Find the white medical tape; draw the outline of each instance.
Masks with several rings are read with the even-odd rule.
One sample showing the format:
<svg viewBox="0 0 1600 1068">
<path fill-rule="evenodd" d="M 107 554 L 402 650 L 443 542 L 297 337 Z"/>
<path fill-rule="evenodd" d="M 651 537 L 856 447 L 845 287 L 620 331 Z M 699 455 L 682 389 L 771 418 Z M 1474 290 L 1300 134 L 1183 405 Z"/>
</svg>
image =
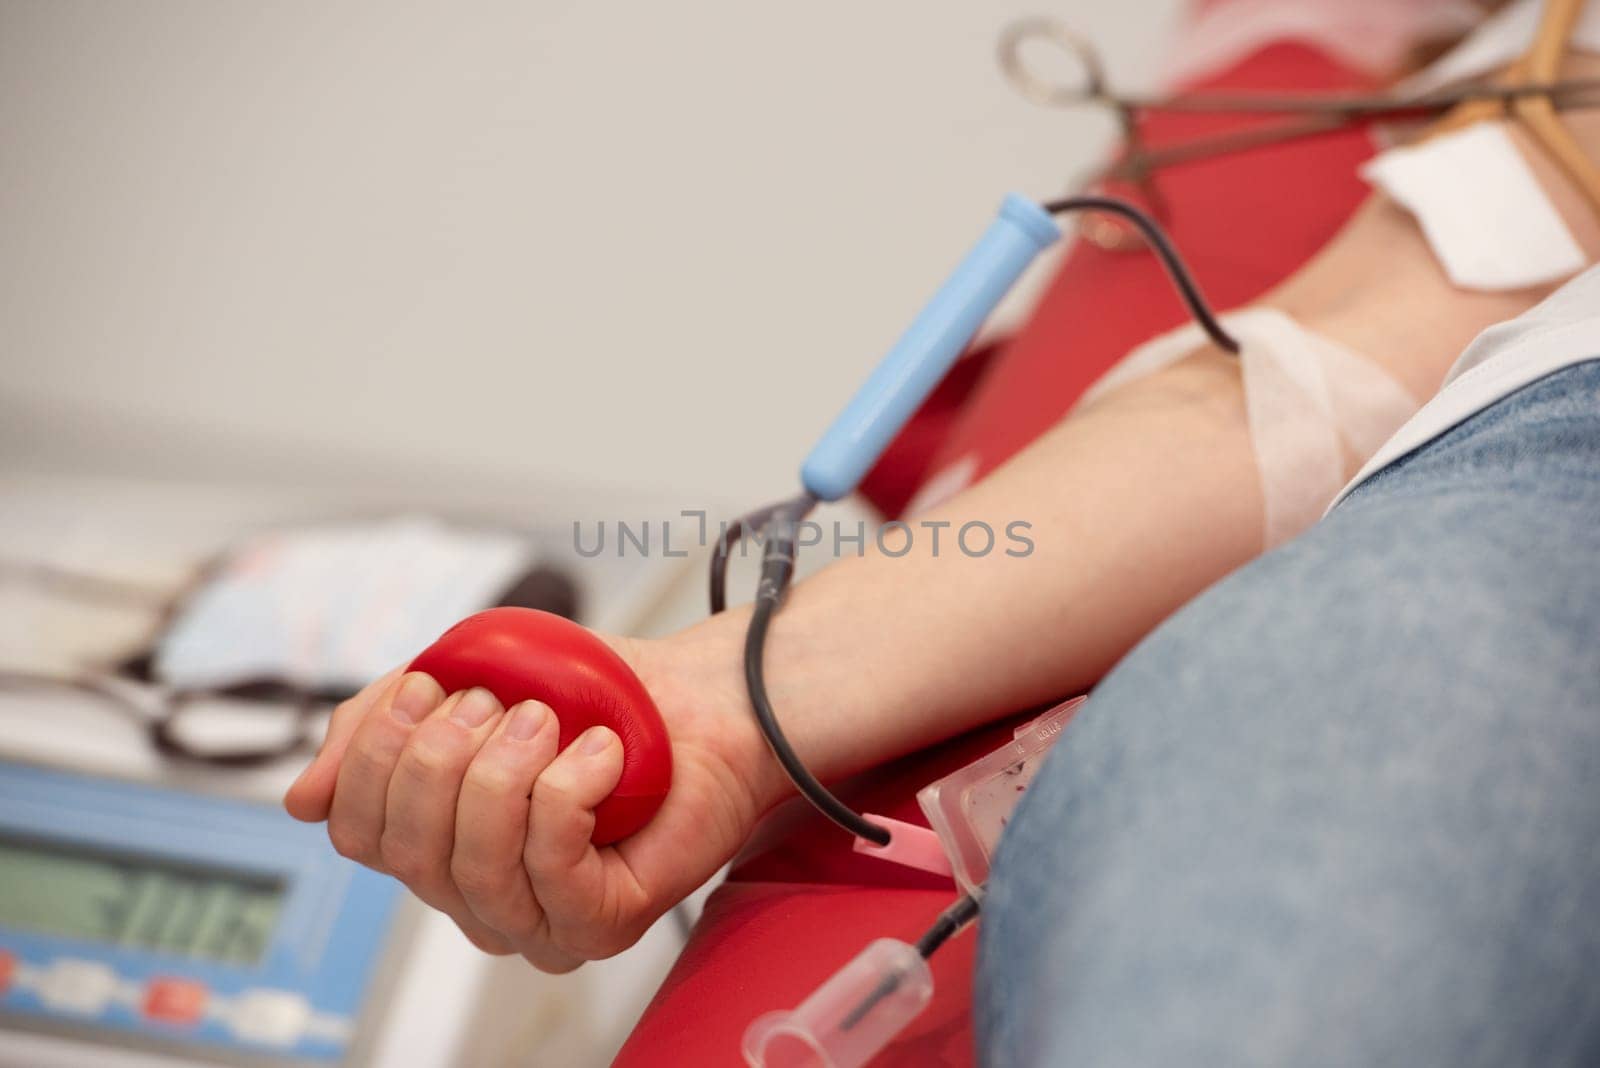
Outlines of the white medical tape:
<svg viewBox="0 0 1600 1068">
<path fill-rule="evenodd" d="M 1239 358 L 1251 442 L 1263 497 L 1263 543 L 1268 550 L 1312 526 L 1346 482 L 1347 472 L 1361 466 L 1420 405 L 1400 384 L 1373 362 L 1309 330 L 1275 308 L 1254 308 L 1221 316 L 1225 329 L 1241 343 Z M 1192 324 L 1153 339 L 1132 352 L 1085 393 L 1082 404 L 1173 363 L 1209 343 L 1201 328 Z"/>
<path fill-rule="evenodd" d="M 1585 255 L 1505 129 L 1504 123 L 1485 121 L 1412 145 L 1388 149 L 1361 166 L 1360 175 L 1412 213 L 1450 281 L 1461 288 L 1490 291 L 1518 289 L 1550 282 L 1572 275 L 1586 265 Z"/>
</svg>

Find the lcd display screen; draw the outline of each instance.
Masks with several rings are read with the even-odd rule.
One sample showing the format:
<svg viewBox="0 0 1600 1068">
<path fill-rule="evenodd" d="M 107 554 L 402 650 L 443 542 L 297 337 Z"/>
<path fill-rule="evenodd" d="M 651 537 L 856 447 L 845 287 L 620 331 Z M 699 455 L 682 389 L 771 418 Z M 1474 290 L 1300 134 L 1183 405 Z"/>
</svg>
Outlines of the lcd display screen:
<svg viewBox="0 0 1600 1068">
<path fill-rule="evenodd" d="M 145 951 L 233 965 L 255 965 L 267 950 L 285 895 L 285 880 L 257 873 L 229 871 L 10 836 L 0 831 L 0 926 Z"/>
</svg>

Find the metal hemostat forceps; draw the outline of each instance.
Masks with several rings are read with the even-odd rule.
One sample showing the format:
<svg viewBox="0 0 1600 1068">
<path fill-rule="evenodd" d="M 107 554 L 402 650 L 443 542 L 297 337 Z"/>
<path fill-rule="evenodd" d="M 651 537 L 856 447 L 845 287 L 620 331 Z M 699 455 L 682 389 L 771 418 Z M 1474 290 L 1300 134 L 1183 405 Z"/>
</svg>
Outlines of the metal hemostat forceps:
<svg viewBox="0 0 1600 1068">
<path fill-rule="evenodd" d="M 1117 122 L 1122 150 L 1112 161 L 1080 177 L 1069 188 L 1085 190 L 1120 182 L 1133 187 L 1157 220 L 1168 222 L 1172 214 L 1155 178 L 1162 169 L 1249 149 L 1311 137 L 1355 124 L 1448 117 L 1434 132 L 1442 132 L 1486 118 L 1503 116 L 1520 122 L 1571 178 L 1594 208 L 1600 211 L 1600 172 L 1580 149 L 1560 121 L 1559 111 L 1600 106 L 1600 78 L 1558 80 L 1560 62 L 1585 0 L 1547 0 L 1533 46 L 1501 76 L 1407 96 L 1392 93 L 1194 92 L 1171 95 L 1119 93 L 1112 88 L 1093 44 L 1058 20 L 1034 16 L 1013 22 L 1001 32 L 996 52 L 1002 73 L 1022 96 L 1040 105 L 1062 108 L 1091 106 L 1109 109 Z M 1245 130 L 1152 147 L 1145 142 L 1139 116 L 1147 111 L 1276 116 L 1280 121 Z M 1024 60 L 1030 45 L 1063 51 L 1082 74 L 1076 82 L 1043 77 Z M 1136 233 L 1093 216 L 1081 224 L 1082 236 L 1107 249 L 1135 250 L 1144 246 Z"/>
<path fill-rule="evenodd" d="M 1562 110 L 1600 105 L 1600 79 L 1557 81 L 1558 67 L 1581 8 L 1581 0 L 1549 0 L 1530 50 L 1499 77 L 1408 96 L 1390 94 L 1200 93 L 1146 97 L 1112 92 L 1096 52 L 1086 41 L 1052 19 L 1025 19 L 1006 28 L 999 41 L 999 65 L 1024 95 L 1048 106 L 1110 106 L 1125 139 L 1121 155 L 1071 186 L 1078 193 L 1042 203 L 1011 193 L 995 219 L 825 432 L 801 465 L 801 493 L 731 521 L 715 544 L 710 573 L 711 611 L 725 608 L 727 557 L 746 536 L 763 541 L 760 576 L 745 646 L 744 669 L 752 707 L 776 758 L 805 798 L 852 837 L 856 851 L 951 876 L 961 894 L 914 945 L 888 938 L 876 940 L 794 1009 L 768 1012 L 746 1030 L 742 1052 L 750 1065 L 807 1064 L 854 1068 L 869 1061 L 927 1005 L 934 988 L 926 959 L 979 915 L 990 860 L 1004 826 L 1047 752 L 1083 699 L 1060 705 L 1019 729 L 1011 743 L 918 792 L 932 830 L 853 811 L 812 775 L 786 739 L 765 689 L 763 656 L 768 629 L 794 575 L 798 526 L 819 503 L 847 497 L 960 356 L 988 315 L 1038 255 L 1061 238 L 1057 215 L 1116 220 L 1125 227 L 1112 240 L 1104 230 L 1085 235 L 1109 247 L 1148 247 L 1157 255 L 1194 321 L 1215 345 L 1237 356 L 1240 344 L 1213 312 L 1160 225 L 1169 212 L 1153 179 L 1165 167 L 1383 119 L 1439 118 L 1444 129 L 1488 116 L 1504 116 L 1524 125 L 1600 211 L 1600 174 L 1578 149 L 1559 118 Z M 1283 120 L 1250 130 L 1153 148 L 1144 144 L 1137 119 L 1146 110 L 1282 116 Z M 1039 78 L 1024 64 L 1021 50 L 1032 41 L 1065 49 L 1083 69 L 1083 82 L 1072 86 Z M 1142 193 L 1151 211 L 1120 199 L 1083 192 L 1114 179 L 1129 182 Z"/>
</svg>

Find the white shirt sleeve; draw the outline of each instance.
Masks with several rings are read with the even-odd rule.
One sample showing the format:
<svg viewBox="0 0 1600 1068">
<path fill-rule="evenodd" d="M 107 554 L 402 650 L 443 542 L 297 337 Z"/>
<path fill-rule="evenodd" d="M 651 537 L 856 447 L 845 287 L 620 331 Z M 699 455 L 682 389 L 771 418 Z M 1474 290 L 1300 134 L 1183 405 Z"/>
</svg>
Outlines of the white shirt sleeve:
<svg viewBox="0 0 1600 1068">
<path fill-rule="evenodd" d="M 1329 508 L 1334 507 L 1357 486 L 1389 464 L 1434 439 L 1510 393 L 1570 365 L 1600 357 L 1600 265 L 1586 270 L 1522 316 L 1485 329 L 1467 348 L 1449 372 L 1439 392 L 1407 421 L 1371 458 L 1335 498 Z"/>
</svg>

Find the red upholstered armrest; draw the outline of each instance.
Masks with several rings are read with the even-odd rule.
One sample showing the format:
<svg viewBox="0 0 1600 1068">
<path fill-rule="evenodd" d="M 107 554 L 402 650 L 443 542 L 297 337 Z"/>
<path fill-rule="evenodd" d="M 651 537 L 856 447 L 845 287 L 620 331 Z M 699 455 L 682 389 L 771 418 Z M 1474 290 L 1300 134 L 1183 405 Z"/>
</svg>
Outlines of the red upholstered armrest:
<svg viewBox="0 0 1600 1068">
<path fill-rule="evenodd" d="M 770 1008 L 794 1007 L 868 943 L 885 936 L 913 941 L 953 897 L 950 890 L 729 882 L 714 892 L 690 942 L 616 1061 L 623 1068 L 658 1068 L 663 1065 L 741 1066 L 740 1039 L 747 1023 Z M 936 987 L 932 1003 L 894 1044 L 892 1064 L 958 1066 L 973 1063 L 968 1018 L 975 939 L 969 933 L 952 941 L 930 961 Z"/>
<path fill-rule="evenodd" d="M 873 939 L 887 936 L 913 942 L 955 897 L 953 881 L 854 853 L 848 836 L 797 800 L 770 815 L 733 867 L 726 883 L 713 893 L 685 949 L 615 1062 L 625 1068 L 653 1068 L 662 1064 L 741 1065 L 740 1040 L 746 1025 L 765 1010 L 794 1007 Z M 972 1063 L 967 1017 L 975 940 L 968 933 L 952 941 L 931 961 L 935 980 L 934 1001 L 895 1044 L 892 1064 L 958 1066 Z M 855 807 L 926 825 L 914 800 L 916 789 L 1000 746 L 1026 717 L 1016 717 L 892 763 L 839 788 L 839 794 Z"/>
</svg>

